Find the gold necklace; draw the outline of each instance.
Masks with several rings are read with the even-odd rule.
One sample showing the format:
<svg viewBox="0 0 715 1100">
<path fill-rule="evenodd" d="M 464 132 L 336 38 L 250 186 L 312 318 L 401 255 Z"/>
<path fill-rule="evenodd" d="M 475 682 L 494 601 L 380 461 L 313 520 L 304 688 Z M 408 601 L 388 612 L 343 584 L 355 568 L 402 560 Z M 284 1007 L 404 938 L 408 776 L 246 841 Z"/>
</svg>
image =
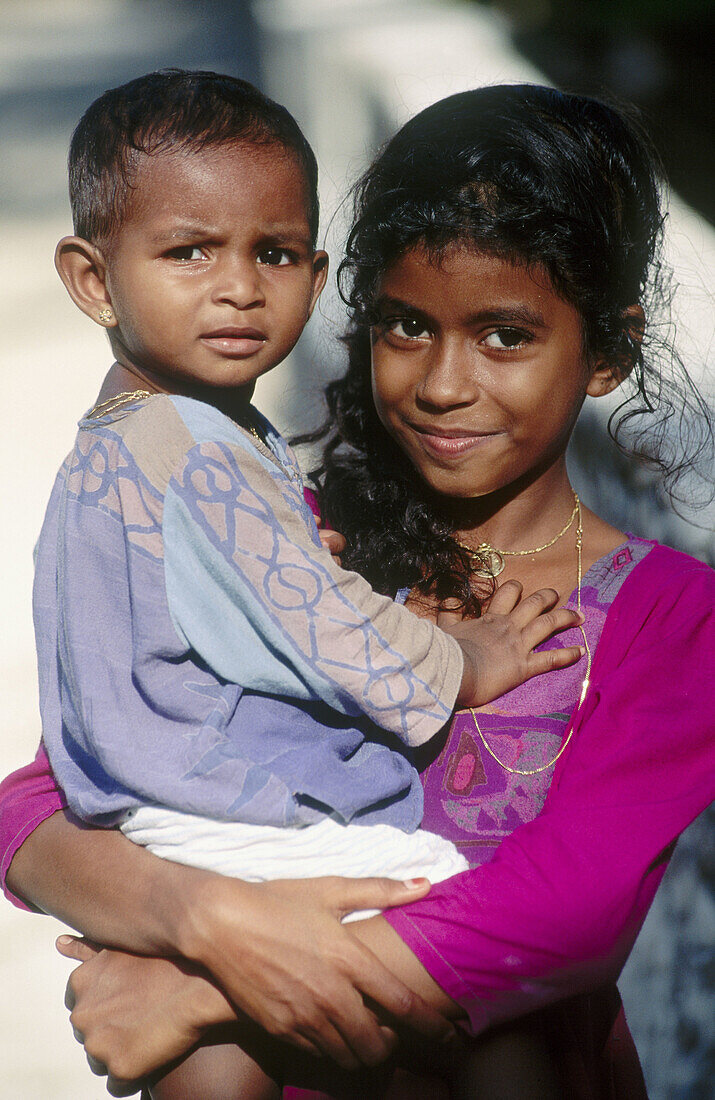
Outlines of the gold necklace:
<svg viewBox="0 0 715 1100">
<path fill-rule="evenodd" d="M 144 390 L 137 390 L 133 391 L 125 391 L 103 402 L 95 404 L 86 415 L 86 419 L 91 418 L 98 414 L 102 415 L 113 412 L 127 404 L 137 401 L 156 396 L 156 392 L 152 392 Z"/>
<path fill-rule="evenodd" d="M 479 577 L 494 578 L 501 574 L 505 566 L 505 556 L 531 556 L 551 547 L 568 532 L 579 512 L 579 499 L 574 491 L 574 508 L 567 523 L 558 534 L 549 541 L 541 546 L 532 549 L 516 551 L 500 550 L 494 547 L 489 542 L 482 542 L 475 549 L 455 539 L 458 546 L 469 554 L 475 564 L 472 568 L 472 572 Z"/>
<path fill-rule="evenodd" d="M 469 708 L 478 736 L 490 756 L 507 772 L 527 776 L 546 771 L 556 763 L 567 747 L 573 735 L 574 721 L 585 699 L 589 684 L 592 660 L 590 647 L 583 625 L 578 626 L 583 638 L 587 661 L 585 677 L 582 683 L 580 697 L 571 719 L 569 731 L 559 750 L 550 762 L 537 768 L 531 769 L 514 768 L 506 764 L 496 755 L 487 742 L 480 727 L 475 709 Z M 581 612 L 582 554 L 582 520 L 580 500 L 574 492 L 575 503 L 575 513 L 578 517 L 576 534 L 577 570 L 577 610 Z M 566 532 L 573 521 L 573 514 L 567 527 L 552 541 L 551 545 Z"/>
<path fill-rule="evenodd" d="M 103 402 L 95 404 L 86 415 L 86 419 L 99 415 L 113 412 L 133 402 L 159 395 L 156 391 L 137 390 L 123 392 Z M 265 445 L 265 441 L 254 425 L 250 424 L 242 425 L 258 440 Z"/>
<path fill-rule="evenodd" d="M 144 390 L 122 392 L 114 397 L 95 405 L 86 415 L 85 420 L 100 415 L 111 413 L 131 403 L 158 395 L 158 393 Z M 252 409 L 252 417 L 254 423 L 241 424 L 237 421 L 238 426 L 249 432 L 268 452 L 272 453 L 270 448 L 255 424 L 255 413 Z M 292 481 L 299 482 L 300 474 L 281 463 L 281 467 Z"/>
</svg>

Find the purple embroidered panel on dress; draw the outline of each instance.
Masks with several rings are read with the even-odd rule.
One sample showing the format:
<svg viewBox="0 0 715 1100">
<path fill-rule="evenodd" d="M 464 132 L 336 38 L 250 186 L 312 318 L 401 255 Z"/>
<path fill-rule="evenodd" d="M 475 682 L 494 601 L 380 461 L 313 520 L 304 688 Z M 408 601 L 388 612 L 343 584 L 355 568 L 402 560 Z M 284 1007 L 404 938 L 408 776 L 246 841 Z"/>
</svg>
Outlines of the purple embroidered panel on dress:
<svg viewBox="0 0 715 1100">
<path fill-rule="evenodd" d="M 552 778 L 553 767 L 529 776 L 507 772 L 488 752 L 481 740 L 470 711 L 462 711 L 456 714 L 443 750 L 421 775 L 426 800 L 422 827 L 452 840 L 473 866 L 489 861 L 503 839 L 520 825 L 534 818 L 541 810 Z M 578 700 L 585 671 L 585 659 L 567 669 L 537 677 L 501 697 L 490 709 L 491 713 L 479 712 L 478 722 L 485 739 L 495 755 L 508 766 L 525 770 L 538 768 L 553 761 L 562 744 L 570 718 Z M 585 629 L 593 656 L 608 611 L 626 577 L 652 548 L 652 543 L 631 537 L 629 541 L 593 564 L 582 579 L 581 602 L 586 618 Z M 548 642 L 544 648 L 582 643 L 580 631 L 569 631 Z M 566 606 L 576 607 L 576 594 L 574 590 Z"/>
</svg>

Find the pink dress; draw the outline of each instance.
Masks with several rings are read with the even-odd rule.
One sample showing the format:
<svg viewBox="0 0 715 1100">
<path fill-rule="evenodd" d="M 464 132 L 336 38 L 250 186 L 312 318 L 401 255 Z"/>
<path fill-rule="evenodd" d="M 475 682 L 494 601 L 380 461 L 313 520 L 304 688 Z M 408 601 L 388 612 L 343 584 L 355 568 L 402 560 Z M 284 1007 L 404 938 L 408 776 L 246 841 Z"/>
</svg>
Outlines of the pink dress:
<svg viewBox="0 0 715 1100">
<path fill-rule="evenodd" d="M 572 740 L 554 767 L 529 779 L 505 771 L 486 751 L 469 714 L 458 714 L 438 755 L 424 773 L 425 825 L 454 839 L 467 854 L 473 869 L 433 888 L 426 899 L 385 915 L 441 987 L 465 1008 L 472 1032 L 544 1007 L 544 1026 L 555 1040 L 568 1094 L 576 1100 L 638 1100 L 645 1092 L 635 1052 L 613 987 L 648 910 L 677 837 L 713 798 L 712 721 L 715 575 L 706 565 L 666 548 L 632 538 L 585 575 L 582 596 L 594 659 L 588 698 L 575 719 Z M 559 686 L 535 679 L 499 701 L 499 713 L 479 718 L 484 737 L 499 758 L 511 766 L 533 768 L 552 759 L 565 732 L 582 674 L 580 667 L 569 676 L 559 672 Z M 13 854 L 38 823 L 64 805 L 41 748 L 34 764 L 9 777 L 0 788 L 0 873 L 4 881 Z M 415 1081 L 393 1095 L 419 1096 Z M 425 1095 L 440 1096 L 436 1082 Z"/>
</svg>

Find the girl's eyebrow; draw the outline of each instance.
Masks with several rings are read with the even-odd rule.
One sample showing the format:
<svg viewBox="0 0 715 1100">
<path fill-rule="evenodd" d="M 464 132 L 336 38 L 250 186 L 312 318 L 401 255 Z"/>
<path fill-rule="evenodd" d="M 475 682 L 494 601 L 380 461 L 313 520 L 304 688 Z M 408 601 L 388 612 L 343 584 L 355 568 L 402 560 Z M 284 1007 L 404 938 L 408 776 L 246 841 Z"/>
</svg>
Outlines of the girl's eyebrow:
<svg viewBox="0 0 715 1100">
<path fill-rule="evenodd" d="M 526 325 L 535 328 L 546 328 L 546 322 L 542 314 L 523 304 L 512 305 L 494 308 L 477 312 L 466 319 L 471 324 L 481 323 L 502 324 L 509 323 Z"/>
<path fill-rule="evenodd" d="M 526 325 L 533 328 L 547 328 L 546 322 L 542 314 L 522 303 L 495 307 L 479 311 L 466 317 L 467 325 L 488 324 L 504 324 Z M 394 311 L 408 313 L 424 319 L 431 319 L 431 315 L 426 311 L 410 303 L 400 299 L 387 296 L 382 296 L 377 299 L 376 306 L 381 312 Z"/>
<path fill-rule="evenodd" d="M 430 315 L 425 311 L 403 300 L 384 295 L 378 297 L 375 304 L 376 308 L 381 311 L 393 311 L 414 314 L 428 319 Z"/>
</svg>

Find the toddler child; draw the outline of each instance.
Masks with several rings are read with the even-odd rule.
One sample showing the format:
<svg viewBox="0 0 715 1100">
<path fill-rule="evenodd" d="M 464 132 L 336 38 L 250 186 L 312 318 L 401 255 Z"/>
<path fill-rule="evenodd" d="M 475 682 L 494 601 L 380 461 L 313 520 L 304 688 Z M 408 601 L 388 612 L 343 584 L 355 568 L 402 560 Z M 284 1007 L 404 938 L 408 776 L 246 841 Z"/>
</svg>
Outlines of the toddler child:
<svg viewBox="0 0 715 1100">
<path fill-rule="evenodd" d="M 579 621 L 574 611 L 545 614 L 557 597 L 543 592 L 518 604 L 518 590 L 506 585 L 482 619 L 441 628 L 374 592 L 363 579 L 340 568 L 320 540 L 293 454 L 272 426 L 250 405 L 256 379 L 283 360 L 297 341 L 325 282 L 328 256 L 315 248 L 318 212 L 316 159 L 291 115 L 244 82 L 215 73 L 152 73 L 101 96 L 80 120 L 70 150 L 70 191 L 76 234 L 57 245 L 57 269 L 76 305 L 107 330 L 115 360 L 94 407 L 81 419 L 74 449 L 58 474 L 38 545 L 34 600 L 44 741 L 72 811 L 93 824 L 120 825 L 127 835 L 164 856 L 252 880 L 325 874 L 447 877 L 468 865 L 450 843 L 419 830 L 423 793 L 407 753 L 440 731 L 456 705 L 481 705 L 531 676 L 578 659 L 580 648 L 531 653 L 544 638 Z"/>
</svg>

